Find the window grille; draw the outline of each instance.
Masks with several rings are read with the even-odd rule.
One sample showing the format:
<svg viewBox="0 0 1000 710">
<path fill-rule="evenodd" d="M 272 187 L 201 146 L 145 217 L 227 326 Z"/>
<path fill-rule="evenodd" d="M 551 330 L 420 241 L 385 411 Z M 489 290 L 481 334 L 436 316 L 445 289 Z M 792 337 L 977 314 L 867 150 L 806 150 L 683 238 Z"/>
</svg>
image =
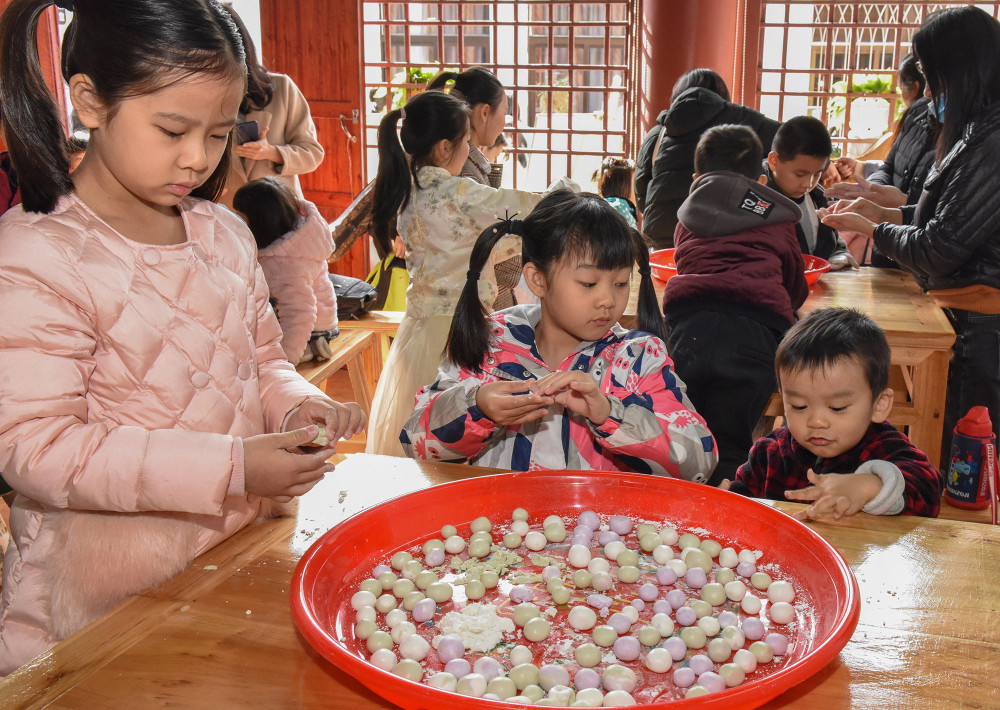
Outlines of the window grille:
<svg viewBox="0 0 1000 710">
<path fill-rule="evenodd" d="M 494 72 L 507 90 L 511 105 L 504 134 L 508 141 L 503 186 L 529 190 L 542 190 L 554 179 L 567 174 L 587 189 L 594 189 L 589 180 L 605 155 L 625 156 L 637 142 L 638 120 L 635 108 L 635 51 L 640 0 L 612 2 L 463 1 L 459 2 L 371 2 L 362 0 L 364 76 L 367 105 L 364 115 L 367 179 L 373 179 L 377 169 L 377 128 L 388 107 L 400 106 L 440 69 L 459 70 L 480 65 Z"/>
<path fill-rule="evenodd" d="M 781 120 L 804 114 L 816 116 L 829 126 L 834 141 L 835 153 L 856 156 L 868 148 L 887 130 L 891 130 L 903 110 L 896 73 L 899 63 L 910 50 L 912 37 L 929 14 L 939 9 L 969 4 L 964 2 L 855 2 L 844 0 L 825 2 L 762 2 L 758 71 L 758 108 L 769 117 Z M 996 17 L 1000 2 L 976 3 Z"/>
</svg>

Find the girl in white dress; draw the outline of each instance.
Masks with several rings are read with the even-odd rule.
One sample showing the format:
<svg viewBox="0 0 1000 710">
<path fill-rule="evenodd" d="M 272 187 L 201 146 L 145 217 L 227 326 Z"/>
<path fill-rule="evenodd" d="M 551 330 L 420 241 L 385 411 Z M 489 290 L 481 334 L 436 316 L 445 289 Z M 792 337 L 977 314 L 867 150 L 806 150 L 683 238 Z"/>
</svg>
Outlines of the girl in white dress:
<svg viewBox="0 0 1000 710">
<path fill-rule="evenodd" d="M 459 176 L 468 156 L 470 132 L 469 109 L 465 102 L 434 89 L 414 96 L 403 109 L 392 110 L 382 119 L 378 134 L 380 161 L 374 187 L 372 235 L 387 252 L 391 247 L 394 224 L 405 245 L 410 276 L 405 315 L 389 353 L 374 396 L 366 452 L 404 456 L 398 435 L 413 408 L 416 390 L 434 380 L 442 357 L 455 307 L 463 287 L 473 244 L 483 229 L 508 215 L 527 215 L 543 197 L 534 193 L 489 187 Z M 479 291 L 485 308 L 491 306 L 496 293 L 492 264 L 484 269 Z M 501 260 L 520 253 L 519 239 L 509 236 L 494 249 L 493 259 Z"/>
</svg>

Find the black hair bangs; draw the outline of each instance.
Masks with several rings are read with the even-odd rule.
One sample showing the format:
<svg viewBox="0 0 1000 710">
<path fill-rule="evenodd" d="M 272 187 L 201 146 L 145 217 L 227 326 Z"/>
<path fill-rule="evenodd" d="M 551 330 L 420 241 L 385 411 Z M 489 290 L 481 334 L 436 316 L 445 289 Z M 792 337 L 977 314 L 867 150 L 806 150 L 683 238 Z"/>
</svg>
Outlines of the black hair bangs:
<svg viewBox="0 0 1000 710">
<path fill-rule="evenodd" d="M 552 228 L 551 238 L 548 243 L 556 246 L 549 259 L 533 259 L 531 242 L 526 241 L 524 248 L 526 260 L 532 261 L 544 271 L 548 271 L 554 261 L 573 255 L 578 255 L 602 270 L 631 269 L 637 261 L 635 232 L 621 215 L 601 196 L 590 193 L 581 193 L 578 199 L 568 205 Z"/>
</svg>

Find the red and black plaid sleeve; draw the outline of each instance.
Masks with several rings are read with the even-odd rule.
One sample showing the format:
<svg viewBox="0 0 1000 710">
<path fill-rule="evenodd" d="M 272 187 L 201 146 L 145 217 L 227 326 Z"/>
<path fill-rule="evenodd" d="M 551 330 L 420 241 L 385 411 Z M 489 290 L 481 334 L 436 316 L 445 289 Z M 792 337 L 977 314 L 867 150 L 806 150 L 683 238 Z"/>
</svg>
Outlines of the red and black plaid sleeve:
<svg viewBox="0 0 1000 710">
<path fill-rule="evenodd" d="M 776 500 L 786 500 L 784 494 L 786 490 L 802 488 L 809 484 L 805 474 L 811 464 L 802 457 L 803 448 L 794 446 L 792 437 L 787 428 L 782 427 L 760 438 L 752 447 L 747 462 L 738 469 L 736 477 L 738 492 L 755 497 Z M 806 452 L 808 460 L 815 458 Z"/>
<path fill-rule="evenodd" d="M 938 517 L 944 485 L 944 477 L 940 471 L 931 464 L 924 452 L 916 448 L 908 438 L 887 422 L 873 424 L 866 439 L 868 443 L 860 454 L 858 465 L 870 460 L 884 460 L 897 466 L 903 475 L 905 487 L 904 492 L 905 506 L 902 514 Z"/>
</svg>

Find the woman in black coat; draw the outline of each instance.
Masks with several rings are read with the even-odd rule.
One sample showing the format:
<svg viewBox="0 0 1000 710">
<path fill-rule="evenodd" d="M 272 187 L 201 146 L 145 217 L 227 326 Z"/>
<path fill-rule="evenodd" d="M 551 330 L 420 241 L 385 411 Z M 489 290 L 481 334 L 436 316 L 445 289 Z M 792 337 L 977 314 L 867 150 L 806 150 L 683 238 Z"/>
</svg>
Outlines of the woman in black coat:
<svg viewBox="0 0 1000 710">
<path fill-rule="evenodd" d="M 672 247 L 678 209 L 687 196 L 693 180 L 695 148 L 702 134 L 711 127 L 726 124 L 747 125 L 758 135 L 766 153 L 770 148 L 779 123 L 750 108 L 730 102 L 728 90 L 721 76 L 709 69 L 695 69 L 682 76 L 674 86 L 669 107 L 660 113 L 656 124 L 645 137 L 636 160 L 635 193 L 638 206 L 643 213 L 642 232 L 650 246 L 657 249 Z"/>
<path fill-rule="evenodd" d="M 822 221 L 836 228 L 873 236 L 878 249 L 911 272 L 947 314 L 957 334 L 949 374 L 945 415 L 942 468 L 946 467 L 953 425 L 975 404 L 988 407 L 995 433 L 1000 422 L 1000 218 L 1000 100 L 1000 23 L 981 9 L 970 6 L 946 9 L 930 16 L 912 40 L 927 81 L 926 96 L 941 125 L 935 163 L 917 205 L 887 209 L 862 198 L 836 206 Z"/>
</svg>

